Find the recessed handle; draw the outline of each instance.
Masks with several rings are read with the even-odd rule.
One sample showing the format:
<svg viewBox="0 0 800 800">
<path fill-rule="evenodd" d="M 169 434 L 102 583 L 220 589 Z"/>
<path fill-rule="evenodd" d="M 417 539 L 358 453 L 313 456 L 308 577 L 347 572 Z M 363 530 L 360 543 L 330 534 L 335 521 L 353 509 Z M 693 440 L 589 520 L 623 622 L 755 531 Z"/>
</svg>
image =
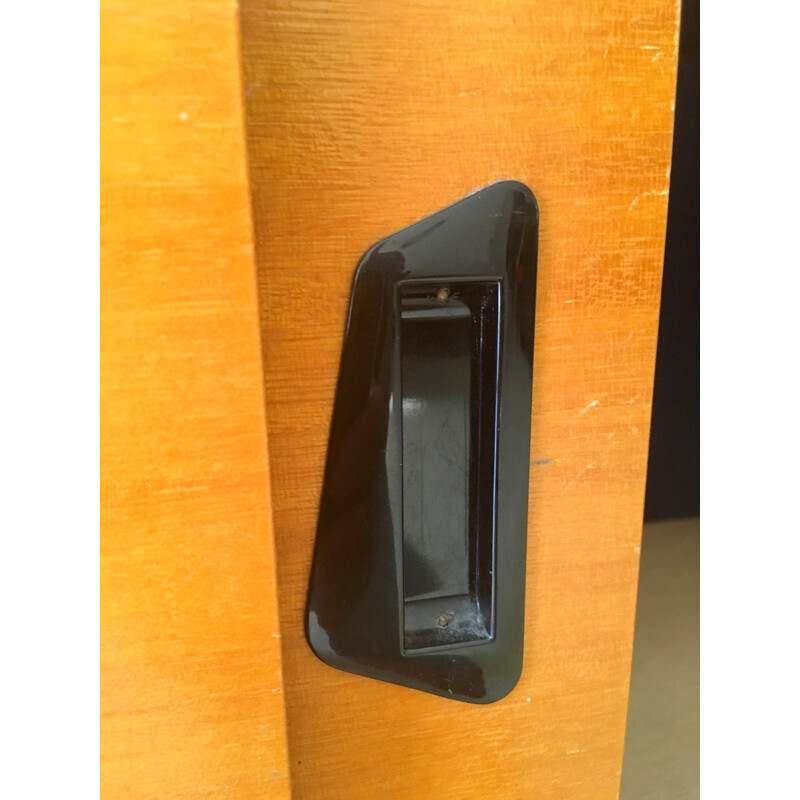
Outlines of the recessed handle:
<svg viewBox="0 0 800 800">
<path fill-rule="evenodd" d="M 354 281 L 332 423 L 309 594 L 307 628 L 310 645 L 325 662 L 348 671 L 471 702 L 491 702 L 508 693 L 520 677 L 522 654 L 538 212 L 532 192 L 519 182 L 505 181 L 491 186 L 378 243 L 362 258 Z"/>
<path fill-rule="evenodd" d="M 458 279 L 444 286 L 433 280 L 399 282 L 402 433 L 403 585 L 404 650 L 408 652 L 492 640 L 494 628 L 494 576 L 496 475 L 500 344 L 500 281 Z"/>
</svg>

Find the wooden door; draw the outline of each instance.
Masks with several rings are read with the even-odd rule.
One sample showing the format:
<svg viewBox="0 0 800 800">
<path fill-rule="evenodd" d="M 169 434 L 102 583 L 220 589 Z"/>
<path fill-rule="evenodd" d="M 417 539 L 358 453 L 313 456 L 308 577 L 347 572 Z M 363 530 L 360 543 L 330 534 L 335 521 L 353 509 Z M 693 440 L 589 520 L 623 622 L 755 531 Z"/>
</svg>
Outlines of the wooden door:
<svg viewBox="0 0 800 800">
<path fill-rule="evenodd" d="M 679 7 L 647 0 L 591 3 L 317 0 L 203 0 L 103 0 L 102 372 L 102 739 L 103 795 L 110 797 L 481 798 L 615 798 L 620 784 L 668 189 Z M 499 178 L 520 179 L 534 190 L 541 210 L 532 433 L 525 655 L 521 682 L 505 699 L 487 706 L 472 706 L 337 671 L 317 660 L 304 639 L 303 614 L 346 309 L 355 261 L 372 242 Z"/>
<path fill-rule="evenodd" d="M 677 4 L 636 0 L 606 3 L 402 1 L 244 0 L 242 7 L 244 85 L 264 358 L 292 794 L 299 798 L 546 798 L 616 798 L 622 761 L 668 188 L 678 32 Z M 532 436 L 525 656 L 521 681 L 508 697 L 490 706 L 470 706 L 330 669 L 311 653 L 303 633 L 304 607 L 342 338 L 353 270 L 360 255 L 375 241 L 498 179 L 520 179 L 534 190 L 541 213 Z"/>
</svg>

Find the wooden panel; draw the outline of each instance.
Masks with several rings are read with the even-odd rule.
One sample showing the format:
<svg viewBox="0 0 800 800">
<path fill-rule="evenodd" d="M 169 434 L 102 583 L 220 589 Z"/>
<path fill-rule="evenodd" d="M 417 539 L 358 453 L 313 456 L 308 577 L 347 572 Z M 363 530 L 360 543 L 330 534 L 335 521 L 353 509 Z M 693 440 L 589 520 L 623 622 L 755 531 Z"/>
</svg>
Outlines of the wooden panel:
<svg viewBox="0 0 800 800">
<path fill-rule="evenodd" d="M 646 0 L 589 1 L 489 0 L 466 4 L 445 0 L 244 0 L 242 24 L 248 133 L 262 320 L 288 729 L 294 795 L 298 798 L 585 798 L 616 798 L 622 760 L 668 187 L 679 9 L 673 2 Z M 534 190 L 542 213 L 536 338 L 526 645 L 523 675 L 516 690 L 495 705 L 473 707 L 333 670 L 316 659 L 303 638 L 303 613 L 343 329 L 353 269 L 361 253 L 374 241 L 499 178 L 521 179 Z"/>
<path fill-rule="evenodd" d="M 235 6 L 221 0 L 104 0 L 102 7 L 102 602 L 102 789 L 104 798 L 207 797 L 289 797 L 277 616 L 256 293 L 246 174 Z"/>
</svg>

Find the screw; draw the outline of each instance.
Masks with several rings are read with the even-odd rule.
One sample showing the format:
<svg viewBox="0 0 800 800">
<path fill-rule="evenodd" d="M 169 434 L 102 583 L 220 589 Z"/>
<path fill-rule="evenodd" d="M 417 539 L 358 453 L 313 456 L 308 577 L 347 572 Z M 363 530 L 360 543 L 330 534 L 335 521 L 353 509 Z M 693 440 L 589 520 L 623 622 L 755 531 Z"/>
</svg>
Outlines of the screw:
<svg viewBox="0 0 800 800">
<path fill-rule="evenodd" d="M 438 626 L 442 628 L 447 628 L 452 620 L 453 618 L 451 614 L 443 613 L 438 616 L 437 622 Z"/>
<path fill-rule="evenodd" d="M 441 301 L 445 301 L 449 298 L 450 294 L 450 290 L 446 287 L 441 287 L 437 292 L 436 296 L 437 300 Z"/>
</svg>

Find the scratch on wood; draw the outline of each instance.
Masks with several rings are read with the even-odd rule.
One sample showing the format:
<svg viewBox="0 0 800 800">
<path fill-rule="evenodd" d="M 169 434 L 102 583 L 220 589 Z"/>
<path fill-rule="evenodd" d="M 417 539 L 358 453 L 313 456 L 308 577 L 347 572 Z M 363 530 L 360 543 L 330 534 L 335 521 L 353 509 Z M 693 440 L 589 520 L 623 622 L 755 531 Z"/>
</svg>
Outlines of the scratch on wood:
<svg viewBox="0 0 800 800">
<path fill-rule="evenodd" d="M 666 188 L 662 190 L 657 190 L 649 191 L 641 193 L 634 198 L 629 207 L 629 211 L 632 211 L 633 209 L 642 198 L 650 196 L 668 196 L 669 192 L 669 188 Z"/>
<path fill-rule="evenodd" d="M 580 470 L 561 492 L 562 495 L 566 493 L 582 475 L 586 473 L 587 471 L 596 467 L 596 464 L 593 462 L 584 467 L 582 470 Z"/>
<path fill-rule="evenodd" d="M 590 410 L 595 407 L 599 404 L 599 400 L 595 400 L 590 402 L 587 406 L 580 410 L 576 416 L 572 421 L 572 424 L 576 424 L 578 418 L 586 413 Z"/>
</svg>

